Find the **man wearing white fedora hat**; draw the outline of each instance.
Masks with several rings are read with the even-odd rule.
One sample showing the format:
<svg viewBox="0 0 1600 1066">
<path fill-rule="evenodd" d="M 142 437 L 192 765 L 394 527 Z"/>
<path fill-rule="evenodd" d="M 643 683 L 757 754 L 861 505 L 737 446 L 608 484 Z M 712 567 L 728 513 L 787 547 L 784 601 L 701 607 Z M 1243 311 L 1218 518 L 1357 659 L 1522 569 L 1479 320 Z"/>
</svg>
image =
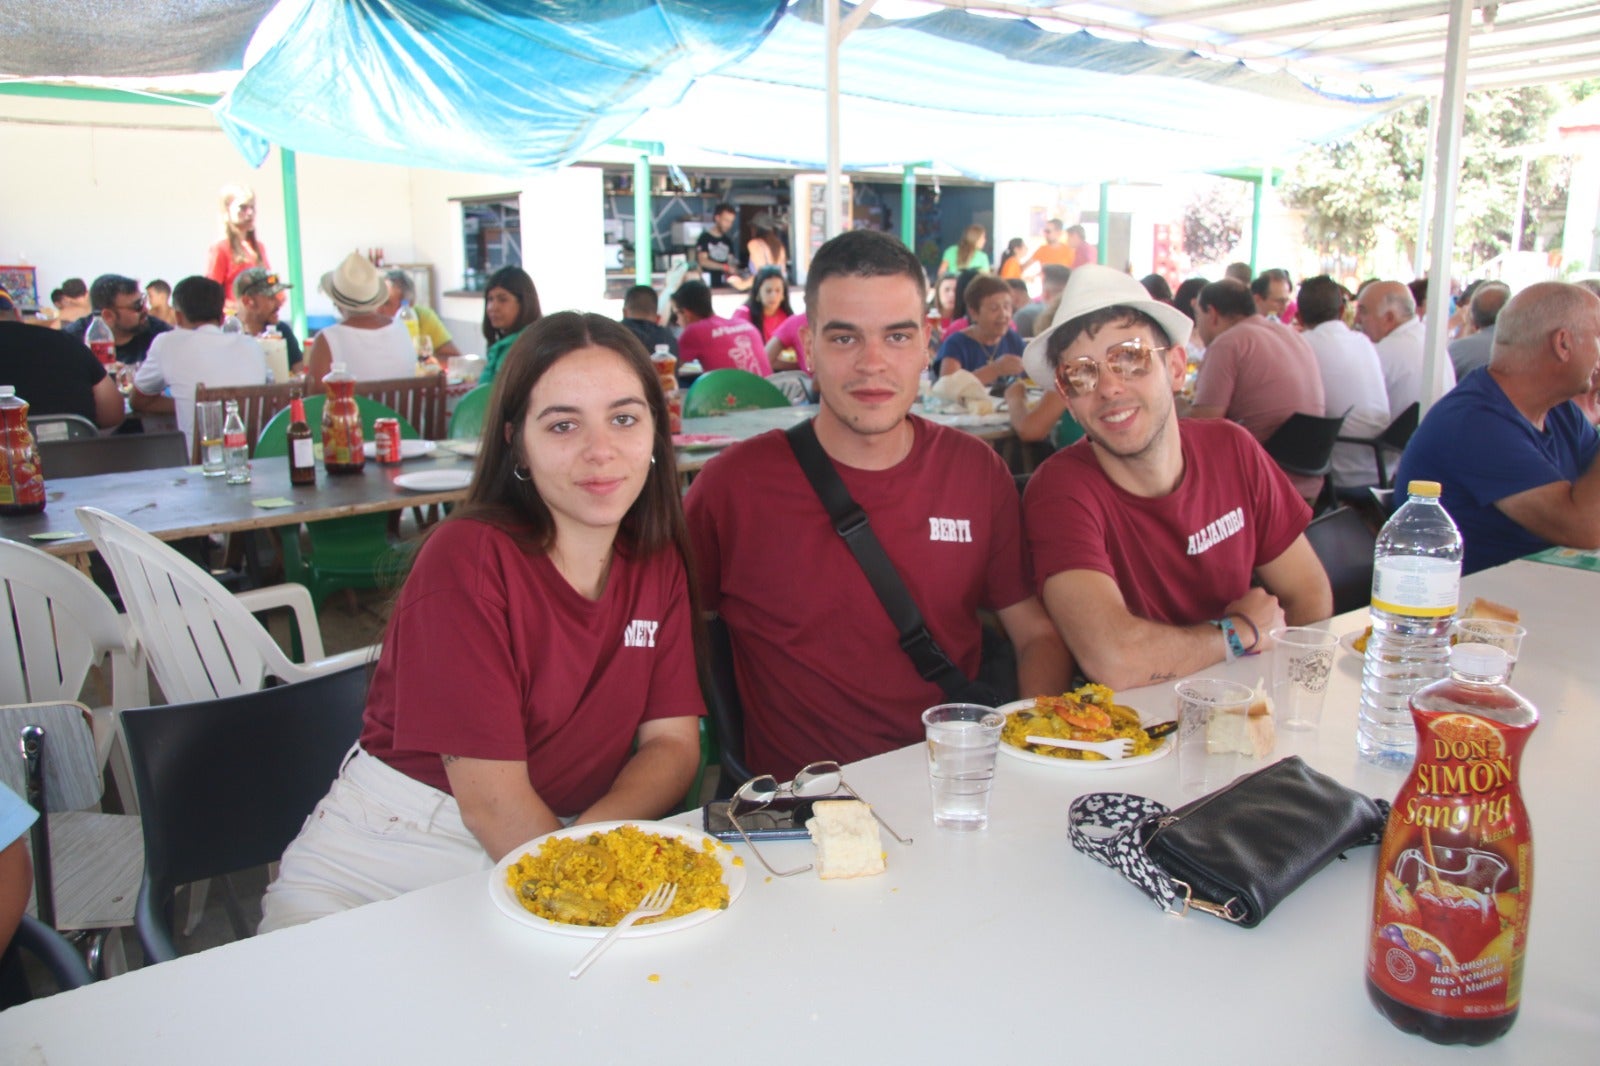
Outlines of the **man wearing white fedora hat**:
<svg viewBox="0 0 1600 1066">
<path fill-rule="evenodd" d="M 341 321 L 319 331 L 307 355 L 307 392 L 313 395 L 324 391 L 323 379 L 336 361 L 358 380 L 381 380 L 412 376 L 416 369 L 416 352 L 408 330 L 383 311 L 390 295 L 387 283 L 375 266 L 359 253 L 352 252 L 332 271 L 323 274 L 319 287 L 341 313 Z"/>
<path fill-rule="evenodd" d="M 1180 677 L 1220 661 L 1270 648 L 1277 626 L 1312 622 L 1332 615 L 1332 595 L 1327 577 L 1304 535 L 1311 511 L 1272 460 L 1242 427 L 1220 419 L 1180 424 L 1173 396 L 1184 380 L 1190 320 L 1171 306 L 1151 299 L 1138 281 L 1107 267 L 1092 265 L 1074 270 L 1050 328 L 1029 344 L 1023 358 L 1031 380 L 1058 388 L 1086 437 L 1043 463 L 1028 484 L 1023 510 L 1034 572 L 1045 606 L 1086 676 L 1117 689 Z"/>
</svg>

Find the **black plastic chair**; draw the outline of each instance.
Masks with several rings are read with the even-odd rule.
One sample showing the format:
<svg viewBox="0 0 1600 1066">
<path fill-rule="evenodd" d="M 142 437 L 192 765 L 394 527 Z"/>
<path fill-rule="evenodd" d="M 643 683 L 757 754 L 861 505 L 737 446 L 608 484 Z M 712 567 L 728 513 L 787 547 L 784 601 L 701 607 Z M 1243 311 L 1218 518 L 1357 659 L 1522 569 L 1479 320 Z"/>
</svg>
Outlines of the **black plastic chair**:
<svg viewBox="0 0 1600 1066">
<path fill-rule="evenodd" d="M 182 466 L 187 463 L 187 447 L 183 432 L 133 434 L 103 437 L 39 441 L 38 446 L 41 462 L 48 478 L 75 477 Z"/>
<path fill-rule="evenodd" d="M 48 972 L 55 983 L 57 991 L 67 991 L 92 983 L 94 978 L 77 948 L 58 932 L 31 916 L 23 915 L 21 923 L 0 960 L 0 1009 L 18 1005 L 35 997 L 22 956 L 25 952 L 38 960 Z"/>
<path fill-rule="evenodd" d="M 1298 413 L 1292 414 L 1262 446 L 1284 472 L 1298 476 L 1323 478 L 1323 485 L 1313 505 L 1314 514 L 1332 508 L 1333 493 L 1330 479 L 1332 451 L 1346 414 L 1327 418 Z"/>
<path fill-rule="evenodd" d="M 702 688 L 709 715 L 715 727 L 720 769 L 716 798 L 727 799 L 741 785 L 753 776 L 744 762 L 743 709 L 736 683 L 729 630 L 721 618 L 708 620 L 707 627 L 709 659 Z"/>
<path fill-rule="evenodd" d="M 37 443 L 60 441 L 70 439 L 92 439 L 98 437 L 99 430 L 95 423 L 81 415 L 71 414 L 30 414 L 27 425 Z"/>
<path fill-rule="evenodd" d="M 1313 520 L 1306 529 L 1306 536 L 1329 578 L 1333 593 L 1335 614 L 1342 613 L 1369 605 L 1374 569 L 1374 551 L 1376 536 L 1360 512 L 1350 507 L 1340 507 Z"/>
<path fill-rule="evenodd" d="M 1409 406 L 1377 436 L 1368 438 L 1337 436 L 1336 441 L 1340 443 L 1349 443 L 1369 446 L 1373 449 L 1378 477 L 1377 488 L 1391 488 L 1390 475 L 1385 459 L 1385 451 L 1401 453 L 1418 427 L 1420 416 L 1420 402 Z"/>
<path fill-rule="evenodd" d="M 148 963 L 164 962 L 179 955 L 173 941 L 172 896 L 178 885 L 226 875 L 277 861 L 337 775 L 346 753 L 360 733 L 367 683 L 365 665 L 304 681 L 231 698 L 123 711 L 122 721 L 143 818 L 146 864 L 134 920 Z M 230 894 L 225 899 L 237 935 L 249 936 Z"/>
</svg>

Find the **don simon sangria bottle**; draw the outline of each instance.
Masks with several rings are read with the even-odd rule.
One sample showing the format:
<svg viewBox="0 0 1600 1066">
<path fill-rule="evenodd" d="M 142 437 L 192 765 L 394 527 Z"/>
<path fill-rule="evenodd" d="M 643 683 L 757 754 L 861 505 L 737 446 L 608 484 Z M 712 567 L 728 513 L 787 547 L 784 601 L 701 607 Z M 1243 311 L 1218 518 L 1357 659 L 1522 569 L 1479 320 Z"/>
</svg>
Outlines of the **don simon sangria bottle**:
<svg viewBox="0 0 1600 1066">
<path fill-rule="evenodd" d="M 356 380 L 347 370 L 344 362 L 334 362 L 324 380 L 327 392 L 321 420 L 324 464 L 329 475 L 361 473 L 365 462 L 363 429 L 360 410 L 354 395 Z"/>
<path fill-rule="evenodd" d="M 1532 832 L 1518 786 L 1519 759 L 1539 717 L 1535 707 L 1505 685 L 1510 660 L 1505 650 L 1473 642 L 1450 649 L 1450 676 L 1416 692 L 1410 701 L 1417 734 L 1416 762 L 1394 802 L 1381 846 L 1366 966 L 1367 988 L 1374 1005 L 1397 1027 L 1439 1043 L 1483 1044 L 1509 1030 L 1518 1012 L 1532 888 Z"/>
</svg>

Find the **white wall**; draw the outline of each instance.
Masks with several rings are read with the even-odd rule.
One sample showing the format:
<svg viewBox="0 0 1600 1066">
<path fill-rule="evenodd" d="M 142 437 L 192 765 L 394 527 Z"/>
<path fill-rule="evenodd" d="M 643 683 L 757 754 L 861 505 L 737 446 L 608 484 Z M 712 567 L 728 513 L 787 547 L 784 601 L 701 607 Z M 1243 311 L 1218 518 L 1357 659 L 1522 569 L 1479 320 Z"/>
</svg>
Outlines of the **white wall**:
<svg viewBox="0 0 1600 1066">
<path fill-rule="evenodd" d="M 41 300 L 68 276 L 93 277 L 108 272 L 172 281 L 204 270 L 206 250 L 220 235 L 217 190 L 226 183 L 245 184 L 256 191 L 260 232 L 273 267 L 288 275 L 280 159 L 275 150 L 260 169 L 250 168 L 203 109 L 6 98 L 0 105 L 0 263 L 37 266 Z M 507 177 L 404 168 L 301 155 L 297 159 L 304 286 L 297 294 L 311 314 L 333 314 L 332 304 L 316 288 L 321 275 L 354 249 L 382 248 L 389 262 L 432 262 L 439 291 L 460 288 L 464 265 L 459 206 L 451 197 L 517 193 L 522 201 L 524 267 L 534 279 L 545 311 L 569 308 L 604 311 L 601 170 L 578 166 L 547 174 Z M 463 351 L 483 352 L 480 297 L 437 300 Z"/>
</svg>

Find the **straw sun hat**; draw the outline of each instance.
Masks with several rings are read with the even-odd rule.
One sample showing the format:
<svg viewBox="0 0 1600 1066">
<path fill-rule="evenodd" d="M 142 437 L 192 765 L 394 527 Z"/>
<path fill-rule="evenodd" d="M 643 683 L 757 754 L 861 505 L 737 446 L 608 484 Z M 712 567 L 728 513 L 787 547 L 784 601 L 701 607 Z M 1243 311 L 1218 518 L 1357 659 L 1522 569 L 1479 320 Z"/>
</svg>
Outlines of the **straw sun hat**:
<svg viewBox="0 0 1600 1066">
<path fill-rule="evenodd" d="M 1182 346 L 1188 341 L 1193 325 L 1189 318 L 1172 306 L 1153 299 L 1139 281 L 1124 273 L 1102 265 L 1086 265 L 1073 269 L 1050 327 L 1029 341 L 1022 356 L 1028 377 L 1037 385 L 1048 387 L 1054 379 L 1054 370 L 1047 358 L 1050 336 L 1059 328 L 1077 318 L 1113 306 L 1133 308 L 1148 315 L 1162 327 L 1172 345 Z"/>
<path fill-rule="evenodd" d="M 334 303 L 344 316 L 374 312 L 388 301 L 389 293 L 384 279 L 371 262 L 357 252 L 351 252 L 336 269 L 322 275 L 319 287 Z"/>
</svg>

